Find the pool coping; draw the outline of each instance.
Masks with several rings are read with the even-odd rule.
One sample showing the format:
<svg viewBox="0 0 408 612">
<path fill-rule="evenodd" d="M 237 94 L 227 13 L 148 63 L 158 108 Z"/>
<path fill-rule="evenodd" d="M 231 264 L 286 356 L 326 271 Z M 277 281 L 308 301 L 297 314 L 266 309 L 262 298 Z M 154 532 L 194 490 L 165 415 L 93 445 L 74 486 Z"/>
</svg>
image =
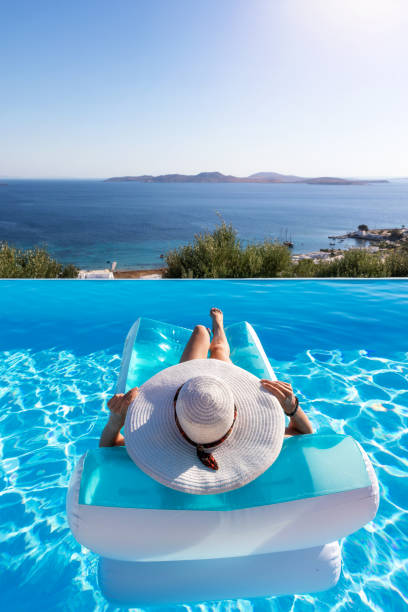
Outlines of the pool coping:
<svg viewBox="0 0 408 612">
<path fill-rule="evenodd" d="M 227 281 L 231 282 L 244 281 L 274 281 L 279 282 L 286 281 L 299 282 L 303 281 L 348 282 L 353 281 L 357 282 L 380 281 L 408 281 L 408 276 L 406 277 L 301 277 L 295 278 L 281 277 L 283 278 L 271 277 L 219 278 L 172 278 L 150 279 L 143 278 L 135 279 L 114 279 L 115 282 L 126 283 L 137 281 L 151 282 L 172 281 L 196 282 L 209 281 Z M 112 279 L 94 279 L 60 278 L 31 278 L 0 278 L 0 282 L 5 281 L 14 281 L 18 282 L 25 281 L 74 282 L 78 281 L 82 282 L 106 282 L 111 283 Z"/>
</svg>

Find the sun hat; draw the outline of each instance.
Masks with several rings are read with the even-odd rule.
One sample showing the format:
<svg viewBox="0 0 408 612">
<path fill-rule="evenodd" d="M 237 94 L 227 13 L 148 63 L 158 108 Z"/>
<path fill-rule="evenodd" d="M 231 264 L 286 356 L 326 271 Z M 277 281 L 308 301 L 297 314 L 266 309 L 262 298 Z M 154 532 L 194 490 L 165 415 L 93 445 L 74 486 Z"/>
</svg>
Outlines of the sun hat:
<svg viewBox="0 0 408 612">
<path fill-rule="evenodd" d="M 124 433 L 127 452 L 139 468 L 162 484 L 177 490 L 194 494 L 215 494 L 238 488 L 252 481 L 265 471 L 276 459 L 282 447 L 285 423 L 283 411 L 277 399 L 268 391 L 262 387 L 258 378 L 240 367 L 215 359 L 196 359 L 172 366 L 158 373 L 140 387 L 138 395 L 129 407 L 127 414 Z"/>
</svg>

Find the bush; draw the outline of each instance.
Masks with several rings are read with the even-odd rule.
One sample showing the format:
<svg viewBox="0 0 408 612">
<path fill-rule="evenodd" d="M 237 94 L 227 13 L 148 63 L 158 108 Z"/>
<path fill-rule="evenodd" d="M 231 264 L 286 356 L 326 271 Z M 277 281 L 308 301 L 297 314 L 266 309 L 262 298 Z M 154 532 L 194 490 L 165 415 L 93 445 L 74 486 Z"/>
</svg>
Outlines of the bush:
<svg viewBox="0 0 408 612">
<path fill-rule="evenodd" d="M 362 249 L 352 249 L 345 252 L 341 257 L 331 260 L 324 260 L 314 263 L 312 259 L 301 260 L 298 264 L 293 266 L 293 277 L 349 277 L 359 278 L 370 277 L 380 277 L 387 276 L 387 266 L 382 255 L 371 253 Z"/>
<path fill-rule="evenodd" d="M 166 267 L 165 277 L 170 278 L 232 278 L 271 277 L 282 276 L 290 273 L 291 259 L 288 248 L 279 243 L 270 241 L 245 245 L 238 239 L 236 229 L 222 221 L 213 232 L 206 232 L 196 235 L 192 244 L 177 248 L 167 253 L 165 257 Z"/>
<path fill-rule="evenodd" d="M 318 269 L 318 265 L 314 263 L 313 259 L 302 259 L 297 264 L 293 264 L 292 269 L 292 276 L 294 277 L 307 278 L 311 278 L 316 276 Z"/>
<path fill-rule="evenodd" d="M 60 278 L 77 278 L 78 276 L 79 269 L 73 264 L 68 264 L 64 266 L 63 266 L 62 270 L 60 274 Z"/>
<path fill-rule="evenodd" d="M 342 258 L 336 260 L 331 262 L 322 262 L 320 272 L 321 276 L 349 277 L 380 277 L 385 275 L 384 265 L 380 256 L 368 252 L 362 249 L 352 249 L 345 252 Z"/>
<path fill-rule="evenodd" d="M 76 278 L 78 274 L 78 270 L 75 266 L 71 264 L 64 266 L 56 260 L 52 258 L 44 247 L 35 247 L 31 249 L 20 249 L 9 245 L 5 242 L 0 244 L 0 278 Z"/>
<path fill-rule="evenodd" d="M 396 277 L 404 277 L 408 276 L 408 250 L 405 248 L 394 249 L 390 254 L 387 255 L 386 262 L 387 272 L 387 276 Z"/>
<path fill-rule="evenodd" d="M 317 267 L 316 276 L 323 277 L 363 277 L 381 277 L 386 275 L 386 267 L 384 262 L 382 256 L 375 253 L 371 253 L 363 249 L 350 249 L 344 253 L 342 257 L 333 261 L 324 261 L 320 262 L 315 266 Z"/>
<path fill-rule="evenodd" d="M 258 245 L 258 251 L 262 262 L 259 276 L 264 277 L 281 277 L 290 275 L 290 271 L 292 264 L 289 248 L 277 242 L 265 241 L 263 243 Z"/>
<path fill-rule="evenodd" d="M 167 267 L 166 276 L 170 278 L 207 278 L 228 277 L 232 275 L 237 263 L 240 249 L 240 244 L 236 237 L 236 232 L 224 223 L 212 233 L 204 233 L 196 235 L 193 245 L 189 245 L 178 248 L 166 254 L 165 259 Z"/>
</svg>

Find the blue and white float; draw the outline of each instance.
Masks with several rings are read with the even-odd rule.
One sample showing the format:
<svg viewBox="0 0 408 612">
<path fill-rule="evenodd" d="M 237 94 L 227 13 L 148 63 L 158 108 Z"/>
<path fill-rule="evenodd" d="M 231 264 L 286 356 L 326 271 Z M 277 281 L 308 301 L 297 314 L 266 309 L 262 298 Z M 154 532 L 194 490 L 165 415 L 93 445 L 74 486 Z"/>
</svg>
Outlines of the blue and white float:
<svg viewBox="0 0 408 612">
<path fill-rule="evenodd" d="M 311 434 L 285 439 L 278 459 L 257 479 L 238 489 L 215 495 L 193 495 L 166 487 L 142 472 L 127 455 L 126 447 L 100 448 L 88 451 L 79 461 L 71 478 L 67 500 L 67 514 L 72 533 L 79 543 L 100 555 L 99 586 L 108 600 L 121 605 L 140 606 L 314 592 L 328 589 L 336 584 L 341 571 L 341 555 L 338 540 L 357 530 L 376 516 L 379 499 L 378 482 L 369 459 L 359 443 L 349 436 L 330 434 Z M 191 330 L 142 318 L 136 321 L 126 339 L 117 389 L 119 393 L 141 385 L 159 371 L 178 363 Z M 260 378 L 277 379 L 252 326 L 244 322 L 226 328 L 233 363 Z"/>
</svg>

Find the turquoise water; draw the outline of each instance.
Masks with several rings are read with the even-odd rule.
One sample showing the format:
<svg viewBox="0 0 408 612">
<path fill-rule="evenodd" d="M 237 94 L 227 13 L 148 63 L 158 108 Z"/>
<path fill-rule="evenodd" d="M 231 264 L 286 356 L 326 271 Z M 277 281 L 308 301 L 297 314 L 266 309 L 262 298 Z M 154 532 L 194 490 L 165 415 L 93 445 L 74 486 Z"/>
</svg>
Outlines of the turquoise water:
<svg viewBox="0 0 408 612">
<path fill-rule="evenodd" d="M 144 267 L 160 267 L 164 261 L 159 256 L 180 244 L 190 242 L 195 234 L 214 227 L 218 220 L 217 211 L 237 229 L 242 240 L 284 239 L 293 238 L 295 252 L 311 251 L 329 247 L 328 235 L 341 235 L 354 229 L 363 222 L 374 228 L 407 226 L 408 182 L 362 185 L 252 184 L 170 184 L 110 183 L 94 180 L 9 180 L 8 185 L 0 187 L 0 239 L 24 247 L 29 247 L 39 243 L 47 243 L 50 252 L 61 261 L 87 268 L 105 267 L 107 261 L 118 261 L 118 269 Z M 339 244 L 344 248 L 357 245 L 353 239 Z"/>
<path fill-rule="evenodd" d="M 195 611 L 226 610 L 312 611 L 317 610 L 403 610 L 407 606 L 408 510 L 408 360 L 406 331 L 408 324 L 408 282 L 398 280 L 334 281 L 133 281 L 109 282 L 41 281 L 0 281 L 0 521 L 1 531 L 0 582 L 0 610 L 24 610 L 63 611 L 116 610 L 102 599 L 96 583 L 97 556 L 79 547 L 69 532 L 65 515 L 65 495 L 69 476 L 80 454 L 96 445 L 107 414 L 106 400 L 113 391 L 119 370 L 121 349 L 128 329 L 139 315 L 189 327 L 208 322 L 208 309 L 215 304 L 224 310 L 227 324 L 246 319 L 254 325 L 279 379 L 291 381 L 315 427 L 353 435 L 369 453 L 380 482 L 381 503 L 376 520 L 342 541 L 343 571 L 337 587 L 321 594 L 210 603 L 174 608 Z"/>
</svg>

